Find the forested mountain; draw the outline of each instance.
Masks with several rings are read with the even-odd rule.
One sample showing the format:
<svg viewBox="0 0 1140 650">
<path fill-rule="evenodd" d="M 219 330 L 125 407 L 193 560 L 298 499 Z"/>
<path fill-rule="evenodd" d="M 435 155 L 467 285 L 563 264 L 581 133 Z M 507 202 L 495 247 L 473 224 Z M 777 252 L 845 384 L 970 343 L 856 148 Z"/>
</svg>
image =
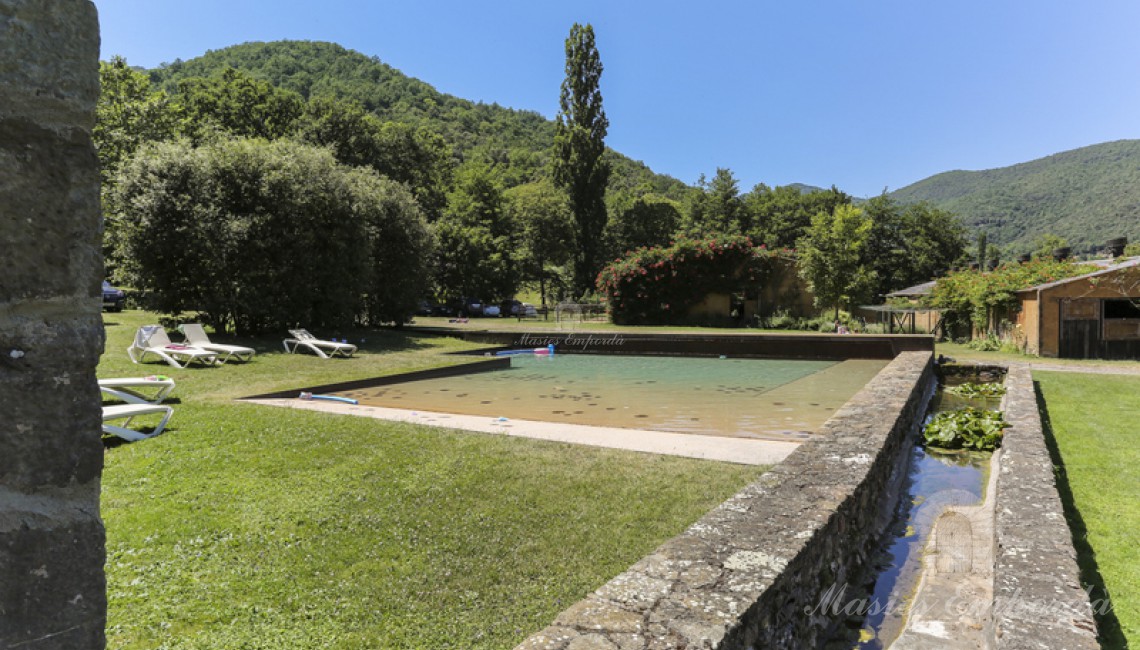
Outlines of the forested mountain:
<svg viewBox="0 0 1140 650">
<path fill-rule="evenodd" d="M 379 60 L 332 43 L 303 41 L 282 41 L 266 43 L 252 42 L 212 51 L 189 61 L 177 61 L 149 71 L 153 83 L 174 92 L 179 81 L 196 77 L 212 77 L 229 66 L 307 98 L 324 95 L 355 100 L 382 120 L 423 126 L 443 136 L 460 161 L 476 155 L 494 163 L 509 186 L 547 176 L 550 148 L 553 141 L 554 123 L 536 112 L 511 109 L 494 104 L 477 103 L 440 92 L 427 83 L 405 75 Z M 610 184 L 611 189 L 629 189 L 641 187 L 679 201 L 687 186 L 675 178 L 654 173 L 645 165 L 611 150 L 607 152 L 614 169 Z M 559 89 L 553 86 L 550 91 L 554 97 Z"/>
<path fill-rule="evenodd" d="M 1140 140 L 1121 140 L 1086 147 L 1007 167 L 983 171 L 952 171 L 936 175 L 891 193 L 891 197 L 903 203 L 926 201 L 937 207 L 953 212 L 975 233 L 986 232 L 990 242 L 1011 248 L 1013 252 L 1027 252 L 1032 249 L 1034 239 L 1046 233 L 1062 236 L 1078 253 L 1099 249 L 1107 239 L 1126 236 L 1133 242 L 1140 241 Z"/>
</svg>

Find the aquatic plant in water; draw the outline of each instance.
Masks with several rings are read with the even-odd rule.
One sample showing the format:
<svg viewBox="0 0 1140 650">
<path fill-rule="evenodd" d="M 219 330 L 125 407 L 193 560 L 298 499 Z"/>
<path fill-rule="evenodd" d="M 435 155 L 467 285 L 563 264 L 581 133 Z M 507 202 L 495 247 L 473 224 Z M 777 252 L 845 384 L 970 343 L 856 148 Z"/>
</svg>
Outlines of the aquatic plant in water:
<svg viewBox="0 0 1140 650">
<path fill-rule="evenodd" d="M 1003 432 L 1009 425 L 1004 419 L 1001 412 L 968 407 L 963 409 L 936 414 L 924 428 L 924 441 L 927 446 L 949 449 L 992 450 L 1000 446 Z"/>
<path fill-rule="evenodd" d="M 956 386 L 946 387 L 946 391 L 959 396 L 969 398 L 986 398 L 1003 396 L 1006 392 L 1005 384 L 997 383 L 981 383 L 967 382 Z"/>
</svg>

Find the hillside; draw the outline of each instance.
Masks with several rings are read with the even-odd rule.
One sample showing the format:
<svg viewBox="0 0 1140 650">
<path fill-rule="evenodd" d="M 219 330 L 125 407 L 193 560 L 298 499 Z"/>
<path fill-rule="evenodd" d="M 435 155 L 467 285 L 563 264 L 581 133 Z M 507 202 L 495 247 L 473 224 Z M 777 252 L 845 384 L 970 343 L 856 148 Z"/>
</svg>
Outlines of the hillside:
<svg viewBox="0 0 1140 650">
<path fill-rule="evenodd" d="M 356 100 L 383 120 L 409 123 L 430 128 L 444 137 L 453 146 L 458 159 L 477 152 L 510 167 L 510 180 L 521 182 L 546 173 L 550 145 L 553 141 L 554 123 L 536 112 L 511 109 L 494 104 L 477 103 L 440 92 L 427 83 L 405 75 L 379 60 L 331 43 L 304 41 L 280 41 L 268 43 L 252 42 L 212 51 L 189 61 L 177 61 L 149 71 L 153 82 L 172 90 L 180 80 L 192 77 L 207 77 L 227 67 L 232 67 L 307 97 L 326 94 Z M 654 173 L 645 165 L 611 150 L 609 154 L 614 168 L 611 189 L 630 188 L 648 184 L 658 193 L 679 199 L 687 186 L 671 177 Z"/>
<path fill-rule="evenodd" d="M 1107 239 L 1126 235 L 1132 242 L 1140 241 L 1140 140 L 1120 140 L 1068 151 L 1025 163 L 987 171 L 952 171 L 936 175 L 891 193 L 892 197 L 902 202 L 926 201 L 957 214 L 973 232 L 986 231 L 991 242 L 1012 246 L 1017 252 L 1028 251 L 1034 238 L 1045 233 L 1052 233 L 1067 239 L 1077 253 L 1099 248 Z"/>
</svg>

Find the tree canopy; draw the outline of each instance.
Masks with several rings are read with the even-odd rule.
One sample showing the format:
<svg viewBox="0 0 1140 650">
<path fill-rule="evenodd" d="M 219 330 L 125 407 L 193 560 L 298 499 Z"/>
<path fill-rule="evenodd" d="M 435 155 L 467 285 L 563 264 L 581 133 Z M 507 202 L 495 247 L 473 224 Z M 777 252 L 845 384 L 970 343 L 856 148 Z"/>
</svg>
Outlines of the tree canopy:
<svg viewBox="0 0 1140 650">
<path fill-rule="evenodd" d="M 575 221 L 574 289 L 580 296 L 591 290 L 601 265 L 602 237 L 607 219 L 605 194 L 611 168 L 604 157 L 608 120 L 604 112 L 599 84 L 603 68 L 596 46 L 592 26 L 574 23 L 566 43 L 566 73 L 561 87 L 560 108 L 555 124 L 553 174 L 554 182 L 566 191 Z"/>
<path fill-rule="evenodd" d="M 840 204 L 830 213 L 821 211 L 814 216 L 810 226 L 798 246 L 800 273 L 815 296 L 816 305 L 822 308 L 833 307 L 837 319 L 841 305 L 854 303 L 867 297 L 877 275 L 865 259 L 865 251 L 875 223 L 860 209 L 847 204 Z"/>
<path fill-rule="evenodd" d="M 329 151 L 285 140 L 273 142 L 235 138 L 195 147 L 186 142 L 156 144 L 144 149 L 122 168 L 115 190 L 121 211 L 119 242 L 123 272 L 131 285 L 146 292 L 152 308 L 166 313 L 197 312 L 214 327 L 253 331 L 291 326 L 344 327 L 355 323 L 404 322 L 426 288 L 424 260 L 429 254 L 426 226 L 412 197 L 401 186 L 370 171 L 340 165 Z"/>
</svg>

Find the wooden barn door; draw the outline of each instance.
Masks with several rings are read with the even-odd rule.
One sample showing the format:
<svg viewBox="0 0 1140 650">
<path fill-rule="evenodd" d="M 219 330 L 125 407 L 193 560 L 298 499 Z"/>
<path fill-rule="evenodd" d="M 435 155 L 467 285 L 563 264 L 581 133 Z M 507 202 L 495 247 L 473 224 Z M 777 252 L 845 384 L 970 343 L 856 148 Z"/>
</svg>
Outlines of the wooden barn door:
<svg viewBox="0 0 1140 650">
<path fill-rule="evenodd" d="M 1075 300 L 1061 300 L 1060 316 L 1061 314 L 1059 353 L 1059 358 L 1096 358 L 1100 356 L 1101 330 L 1100 324 L 1099 301 L 1091 299 Z"/>
</svg>

